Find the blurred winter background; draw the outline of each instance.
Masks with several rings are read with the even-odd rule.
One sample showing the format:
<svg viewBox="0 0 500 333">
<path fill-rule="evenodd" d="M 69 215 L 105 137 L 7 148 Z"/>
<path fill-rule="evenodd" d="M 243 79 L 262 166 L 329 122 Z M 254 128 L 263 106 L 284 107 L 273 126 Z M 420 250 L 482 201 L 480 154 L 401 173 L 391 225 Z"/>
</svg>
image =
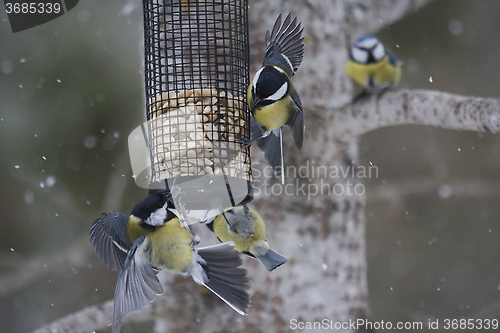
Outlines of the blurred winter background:
<svg viewBox="0 0 500 333">
<path fill-rule="evenodd" d="M 132 180 L 127 144 L 128 134 L 143 121 L 143 75 L 141 71 L 142 10 L 139 1 L 131 2 L 82 0 L 70 13 L 39 27 L 13 34 L 4 11 L 0 10 L 0 224 L 0 331 L 13 333 L 30 331 L 59 317 L 112 298 L 117 276 L 101 264 L 88 242 L 88 231 L 93 221 L 104 211 L 117 210 L 127 213 L 145 194 Z M 376 165 L 379 171 L 378 178 L 366 179 L 367 252 L 370 300 L 373 320 L 401 321 L 454 318 L 500 318 L 500 204 L 500 139 L 498 135 L 458 132 L 418 126 L 405 126 L 376 130 L 360 139 L 361 166 Z M 440 90 L 458 94 L 500 98 L 499 1 L 440 0 L 376 34 L 404 63 L 401 87 Z M 145 332 L 153 326 L 147 324 L 140 326 Z"/>
</svg>

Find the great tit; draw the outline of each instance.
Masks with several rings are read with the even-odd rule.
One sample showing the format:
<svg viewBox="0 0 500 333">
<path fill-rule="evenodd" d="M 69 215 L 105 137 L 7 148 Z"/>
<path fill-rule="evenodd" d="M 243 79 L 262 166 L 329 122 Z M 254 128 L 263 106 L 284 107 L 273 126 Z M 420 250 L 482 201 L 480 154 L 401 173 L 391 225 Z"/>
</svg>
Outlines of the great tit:
<svg viewBox="0 0 500 333">
<path fill-rule="evenodd" d="M 358 39 L 350 49 L 350 57 L 346 64 L 346 69 L 347 73 L 353 80 L 365 89 L 357 96 L 353 99 L 356 101 L 376 90 L 380 90 L 379 97 L 381 97 L 385 92 L 398 84 L 401 77 L 401 63 L 394 55 L 386 51 L 382 43 L 376 38 L 370 35 L 366 35 Z"/>
<path fill-rule="evenodd" d="M 230 241 L 235 243 L 235 250 L 256 258 L 262 262 L 268 271 L 273 270 L 287 261 L 287 258 L 271 249 L 266 239 L 265 232 L 265 224 L 258 212 L 245 206 L 238 206 L 227 209 L 213 220 L 208 222 L 208 226 L 215 234 L 221 242 L 228 242 Z"/>
<path fill-rule="evenodd" d="M 291 78 L 297 70 L 303 59 L 304 48 L 301 25 L 295 17 L 292 21 L 290 13 L 282 23 L 281 15 L 278 16 L 271 33 L 267 30 L 266 39 L 266 51 L 262 67 L 256 73 L 247 90 L 247 101 L 252 115 L 251 122 L 251 139 L 245 143 L 250 146 L 256 139 L 259 149 L 265 152 L 265 158 L 273 169 L 276 176 L 284 183 L 282 143 L 282 128 L 285 124 L 291 127 L 296 147 L 300 150 L 304 141 L 305 121 L 301 103 L 299 96 L 292 84 Z"/>
<path fill-rule="evenodd" d="M 178 217 L 169 209 L 170 201 L 165 195 L 150 192 L 149 196 L 136 205 L 129 217 L 117 212 L 104 214 L 94 222 L 90 234 L 90 240 L 96 252 L 104 263 L 113 270 L 118 270 L 119 276 L 115 291 L 112 329 L 113 333 L 119 332 L 121 327 L 121 319 L 130 312 L 139 310 L 155 299 L 156 295 L 162 294 L 163 289 L 156 275 L 160 269 L 167 269 L 175 273 L 191 276 L 196 283 L 203 285 L 213 292 L 240 314 L 246 314 L 250 301 L 250 296 L 246 291 L 249 287 L 245 269 L 240 268 L 242 261 L 238 252 L 234 250 L 234 243 L 225 243 L 196 249 L 193 244 L 191 235 L 180 223 Z"/>
</svg>

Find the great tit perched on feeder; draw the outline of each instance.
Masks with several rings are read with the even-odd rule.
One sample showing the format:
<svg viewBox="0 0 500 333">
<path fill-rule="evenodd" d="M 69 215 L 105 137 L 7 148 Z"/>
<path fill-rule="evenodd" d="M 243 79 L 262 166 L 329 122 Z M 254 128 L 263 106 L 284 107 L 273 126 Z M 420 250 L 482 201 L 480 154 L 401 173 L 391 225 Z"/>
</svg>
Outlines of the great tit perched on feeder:
<svg viewBox="0 0 500 333">
<path fill-rule="evenodd" d="M 401 62 L 392 54 L 386 51 L 382 43 L 375 37 L 370 35 L 366 35 L 358 39 L 350 49 L 349 59 L 346 64 L 346 69 L 347 73 L 353 80 L 364 88 L 362 92 L 354 98 L 354 102 L 365 96 L 370 95 L 369 91 L 373 91 L 380 90 L 379 97 L 381 97 L 385 92 L 394 87 L 399 83 L 401 76 Z"/>
<path fill-rule="evenodd" d="M 256 139 L 259 149 L 265 152 L 265 158 L 273 169 L 276 176 L 284 183 L 284 178 L 282 144 L 282 128 L 285 124 L 291 127 L 296 147 L 300 150 L 304 141 L 305 121 L 301 103 L 299 96 L 292 84 L 291 79 L 297 70 L 303 59 L 304 48 L 301 25 L 297 22 L 297 18 L 292 19 L 290 13 L 282 23 L 281 15 L 278 16 L 271 33 L 267 30 L 266 39 L 266 51 L 262 68 L 258 70 L 248 88 L 247 99 L 252 116 L 251 123 L 251 139 L 245 143 L 250 146 Z"/>
<path fill-rule="evenodd" d="M 170 202 L 170 198 L 159 191 L 150 191 L 148 196 L 136 205 L 129 217 L 117 212 L 104 214 L 94 222 L 90 232 L 90 240 L 97 254 L 108 267 L 119 272 L 118 282 L 115 290 L 112 333 L 120 332 L 121 321 L 128 313 L 139 310 L 155 299 L 156 295 L 162 294 L 163 289 L 156 275 L 160 269 L 167 269 L 175 273 L 191 276 L 195 282 L 208 288 L 241 315 L 246 314 L 250 301 L 248 280 L 246 270 L 240 267 L 242 261 L 238 252 L 234 250 L 234 244 L 226 243 L 195 249 L 190 233 L 180 224 L 178 217 L 168 208 L 173 207 Z"/>
<path fill-rule="evenodd" d="M 245 205 L 228 208 L 214 219 L 208 222 L 208 226 L 215 234 L 221 242 L 234 242 L 235 246 L 234 249 L 257 259 L 259 259 L 269 272 L 273 270 L 286 262 L 287 258 L 271 249 L 266 239 L 265 232 L 265 224 L 262 218 L 257 211 L 249 208 Z"/>
</svg>

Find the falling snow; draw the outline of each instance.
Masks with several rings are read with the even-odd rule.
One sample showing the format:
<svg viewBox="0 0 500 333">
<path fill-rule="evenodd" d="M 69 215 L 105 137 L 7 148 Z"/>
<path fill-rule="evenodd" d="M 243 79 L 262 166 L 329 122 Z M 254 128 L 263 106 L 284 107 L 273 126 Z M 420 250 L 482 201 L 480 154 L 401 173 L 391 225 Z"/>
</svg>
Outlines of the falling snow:
<svg viewBox="0 0 500 333">
<path fill-rule="evenodd" d="M 50 175 L 46 178 L 45 183 L 47 187 L 53 187 L 56 183 L 57 179 L 54 175 Z"/>
<path fill-rule="evenodd" d="M 34 202 L 35 196 L 34 198 L 34 193 L 32 191 L 28 190 L 27 190 L 24 195 L 24 199 L 27 204 L 31 204 Z"/>
<path fill-rule="evenodd" d="M 448 185 L 441 185 L 438 190 L 438 194 L 441 198 L 445 199 L 449 198 L 452 194 L 452 190 L 450 186 Z"/>
<path fill-rule="evenodd" d="M 453 35 L 458 36 L 462 34 L 463 30 L 463 26 L 461 22 L 455 19 L 453 19 L 449 21 L 448 25 L 448 29 Z"/>
<path fill-rule="evenodd" d="M 94 136 L 90 134 L 84 137 L 83 144 L 85 148 L 90 149 L 94 148 L 96 146 L 98 139 Z"/>
</svg>

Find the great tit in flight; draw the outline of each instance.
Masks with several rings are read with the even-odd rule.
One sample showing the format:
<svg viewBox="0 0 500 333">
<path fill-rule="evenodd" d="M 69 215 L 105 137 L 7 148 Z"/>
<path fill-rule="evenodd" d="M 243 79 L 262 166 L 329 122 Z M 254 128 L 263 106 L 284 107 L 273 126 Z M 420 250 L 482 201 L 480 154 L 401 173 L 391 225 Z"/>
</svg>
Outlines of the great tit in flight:
<svg viewBox="0 0 500 333">
<path fill-rule="evenodd" d="M 250 301 L 248 280 L 246 270 L 240 267 L 242 262 L 239 253 L 234 250 L 234 243 L 225 243 L 196 249 L 190 234 L 180 223 L 178 217 L 168 208 L 173 208 L 169 197 L 160 191 L 150 190 L 148 196 L 137 204 L 129 216 L 116 212 L 104 214 L 94 222 L 90 232 L 90 240 L 96 252 L 106 266 L 120 273 L 115 291 L 112 332 L 116 333 L 120 331 L 122 318 L 129 313 L 139 310 L 155 299 L 156 295 L 162 294 L 163 289 L 156 275 L 160 269 L 167 269 L 174 273 L 191 276 L 195 282 L 208 288 L 240 314 L 246 314 Z"/>
<path fill-rule="evenodd" d="M 292 84 L 291 79 L 297 70 L 303 59 L 304 49 L 301 24 L 297 22 L 297 18 L 292 19 L 290 13 L 283 22 L 280 14 L 277 19 L 271 32 L 267 31 L 266 38 L 266 51 L 262 67 L 256 73 L 247 90 L 247 101 L 252 115 L 250 124 L 251 130 L 251 139 L 245 143 L 250 146 L 255 140 L 260 150 L 264 151 L 265 158 L 273 169 L 276 176 L 284 183 L 284 171 L 282 145 L 282 128 L 285 124 L 291 127 L 296 147 L 300 150 L 304 141 L 305 121 L 301 102 L 298 94 Z"/>
</svg>

